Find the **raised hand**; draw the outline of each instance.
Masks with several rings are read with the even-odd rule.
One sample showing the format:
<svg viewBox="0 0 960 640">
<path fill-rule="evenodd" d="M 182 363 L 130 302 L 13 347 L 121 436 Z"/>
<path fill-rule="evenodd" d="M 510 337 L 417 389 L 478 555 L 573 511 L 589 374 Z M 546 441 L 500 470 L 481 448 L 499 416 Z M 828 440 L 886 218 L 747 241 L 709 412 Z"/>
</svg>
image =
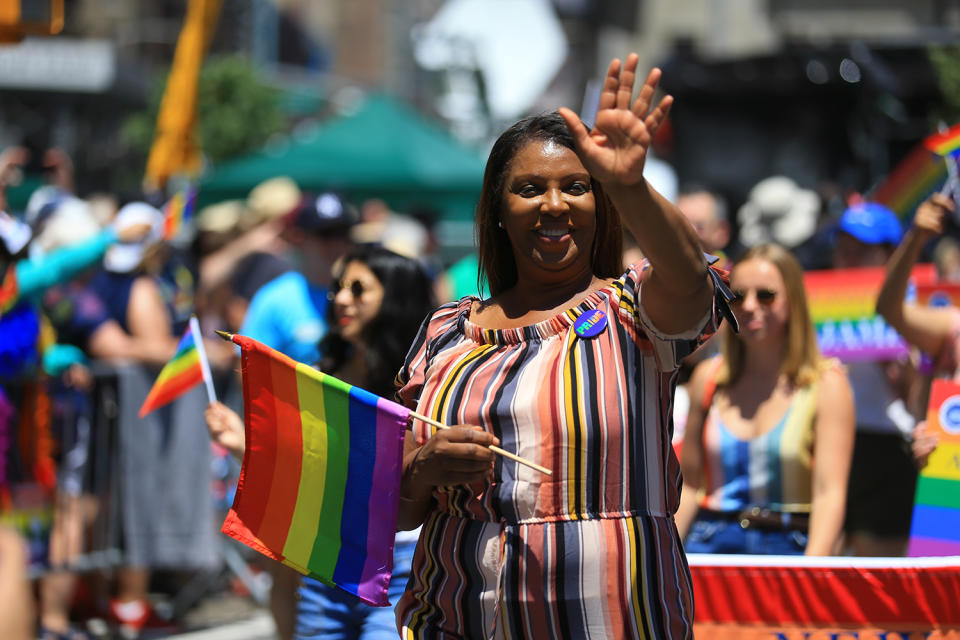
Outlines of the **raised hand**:
<svg viewBox="0 0 960 640">
<path fill-rule="evenodd" d="M 213 402 L 208 405 L 204 413 L 209 433 L 212 440 L 229 451 L 236 459 L 242 459 L 245 449 L 245 432 L 242 418 L 228 407 L 219 402 Z"/>
<path fill-rule="evenodd" d="M 926 465 L 930 455 L 936 447 L 938 443 L 938 439 L 936 435 L 928 430 L 926 420 L 922 420 L 916 426 L 912 434 L 911 447 L 915 463 L 919 469 L 923 469 Z"/>
<path fill-rule="evenodd" d="M 671 96 L 666 96 L 650 109 L 661 73 L 656 67 L 650 71 L 635 100 L 631 102 L 639 57 L 631 52 L 622 68 L 620 59 L 613 59 L 608 68 L 593 129 L 589 131 L 571 109 L 561 108 L 559 112 L 566 122 L 575 139 L 581 161 L 593 177 L 606 185 L 620 184 L 626 186 L 637 184 L 643 179 L 643 168 L 653 137 L 669 111 L 673 101 Z"/>
<path fill-rule="evenodd" d="M 934 194 L 919 206 L 914 217 L 913 225 L 916 230 L 925 236 L 932 236 L 941 234 L 944 229 L 944 224 L 946 215 L 953 212 L 955 208 L 953 201 L 945 195 Z"/>
</svg>

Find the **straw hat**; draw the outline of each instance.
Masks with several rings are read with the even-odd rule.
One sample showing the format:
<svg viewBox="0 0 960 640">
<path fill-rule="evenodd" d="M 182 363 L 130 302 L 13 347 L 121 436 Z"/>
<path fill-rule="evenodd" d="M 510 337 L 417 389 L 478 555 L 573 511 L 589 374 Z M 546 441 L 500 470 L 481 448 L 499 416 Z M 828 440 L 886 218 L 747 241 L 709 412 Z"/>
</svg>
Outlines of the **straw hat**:
<svg viewBox="0 0 960 640">
<path fill-rule="evenodd" d="M 288 177 L 274 177 L 263 182 L 254 187 L 248 195 L 246 202 L 248 212 L 244 220 L 246 227 L 251 227 L 263 222 L 275 219 L 288 214 L 301 203 L 302 196 L 301 191 L 294 181 Z"/>
<path fill-rule="evenodd" d="M 205 207 L 199 212 L 196 219 L 197 229 L 202 232 L 225 233 L 230 231 L 237 227 L 246 209 L 245 201 L 239 200 L 229 200 Z"/>
</svg>

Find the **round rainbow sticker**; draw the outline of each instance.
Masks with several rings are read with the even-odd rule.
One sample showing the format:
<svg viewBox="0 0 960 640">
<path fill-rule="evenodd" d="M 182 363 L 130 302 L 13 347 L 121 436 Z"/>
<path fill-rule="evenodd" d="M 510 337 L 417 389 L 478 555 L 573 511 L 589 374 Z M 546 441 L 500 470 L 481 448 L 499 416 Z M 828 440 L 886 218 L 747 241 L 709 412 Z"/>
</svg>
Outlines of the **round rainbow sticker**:
<svg viewBox="0 0 960 640">
<path fill-rule="evenodd" d="M 607 327 L 607 318 L 605 313 L 597 309 L 593 309 L 583 313 L 575 320 L 574 327 L 574 331 L 580 338 L 591 338 L 600 334 Z"/>
</svg>

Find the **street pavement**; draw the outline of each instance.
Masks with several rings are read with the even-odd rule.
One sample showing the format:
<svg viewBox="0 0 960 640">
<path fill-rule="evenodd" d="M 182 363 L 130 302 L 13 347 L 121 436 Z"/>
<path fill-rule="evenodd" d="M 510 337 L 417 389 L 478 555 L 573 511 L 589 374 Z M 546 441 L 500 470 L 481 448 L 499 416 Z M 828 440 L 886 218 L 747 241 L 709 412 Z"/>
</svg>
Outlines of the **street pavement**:
<svg viewBox="0 0 960 640">
<path fill-rule="evenodd" d="M 248 618 L 240 621 L 218 624 L 209 628 L 172 635 L 165 637 L 180 640 L 275 640 L 273 621 L 269 613 L 263 610 L 258 610 Z"/>
</svg>

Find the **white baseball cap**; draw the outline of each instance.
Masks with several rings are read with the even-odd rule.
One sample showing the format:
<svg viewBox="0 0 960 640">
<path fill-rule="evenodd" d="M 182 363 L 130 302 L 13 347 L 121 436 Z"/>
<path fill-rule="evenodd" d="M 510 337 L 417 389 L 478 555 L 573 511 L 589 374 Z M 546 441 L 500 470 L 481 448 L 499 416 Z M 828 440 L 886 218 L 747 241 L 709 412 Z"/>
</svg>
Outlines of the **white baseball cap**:
<svg viewBox="0 0 960 640">
<path fill-rule="evenodd" d="M 149 232 L 141 239 L 135 242 L 117 243 L 110 247 L 104 257 L 104 267 L 109 271 L 116 273 L 128 273 L 133 271 L 140 265 L 146 249 L 162 240 L 164 217 L 161 211 L 144 202 L 132 202 L 121 208 L 115 218 L 113 224 L 115 228 L 122 229 L 138 224 L 147 224 L 151 227 Z"/>
</svg>

